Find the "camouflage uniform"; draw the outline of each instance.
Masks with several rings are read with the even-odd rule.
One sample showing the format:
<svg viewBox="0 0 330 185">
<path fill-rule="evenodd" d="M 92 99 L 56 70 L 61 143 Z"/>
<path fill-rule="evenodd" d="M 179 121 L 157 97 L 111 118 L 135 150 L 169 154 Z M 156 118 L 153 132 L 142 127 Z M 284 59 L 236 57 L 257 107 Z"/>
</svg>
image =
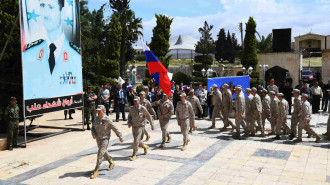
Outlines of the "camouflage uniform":
<svg viewBox="0 0 330 185">
<path fill-rule="evenodd" d="M 184 102 L 184 103 L 181 101 L 177 103 L 176 112 L 176 117 L 177 121 L 180 126 L 182 135 L 183 135 L 183 142 L 186 143 L 189 141 L 188 136 L 189 124 L 190 122 L 190 125 L 194 125 L 194 119 L 195 117 L 193 109 L 191 103 L 187 101 Z M 189 123 L 188 122 L 189 120 Z"/>
<path fill-rule="evenodd" d="M 276 93 L 274 94 L 278 94 L 279 92 L 278 87 L 276 85 L 270 86 L 272 85 L 268 85 L 267 88 L 268 92 L 273 91 Z"/>
<path fill-rule="evenodd" d="M 160 100 L 159 101 L 159 106 L 161 111 L 159 111 L 159 121 L 162 132 L 162 143 L 165 143 L 166 137 L 168 137 L 168 143 L 170 140 L 170 136 L 167 130 L 169 121 L 174 112 L 174 107 L 172 103 L 169 99 L 165 101 L 162 99 Z M 153 106 L 156 106 L 157 104 L 157 102 L 153 102 Z"/>
<path fill-rule="evenodd" d="M 191 103 L 192 107 L 193 107 L 194 115 L 198 115 L 198 108 L 202 115 L 203 113 L 203 109 L 198 98 L 197 97 L 193 95 L 192 97 L 190 96 L 188 96 L 186 100 Z M 196 130 L 197 126 L 196 128 L 194 124 L 193 126 L 191 122 L 190 126 L 190 130 L 189 133 L 191 133 L 191 132 Z M 192 92 L 194 92 L 193 90 Z"/>
<path fill-rule="evenodd" d="M 17 146 L 17 140 L 19 132 L 19 109 L 18 105 L 12 106 L 14 105 L 10 105 L 6 108 L 5 113 L 5 119 L 6 119 L 8 124 L 7 141 L 7 145 L 8 149 L 12 149 L 12 148 Z"/>
<path fill-rule="evenodd" d="M 271 98 L 270 109 L 270 117 L 271 129 L 271 133 L 274 134 L 275 134 L 275 131 L 276 123 L 278 119 L 277 116 L 278 118 L 278 105 L 279 99 L 278 101 L 277 97 L 273 97 L 275 98 Z"/>
<path fill-rule="evenodd" d="M 261 99 L 259 95 L 257 94 L 256 93 L 253 97 L 253 98 L 250 105 L 250 111 L 252 119 L 250 125 L 250 130 L 252 135 L 256 134 L 255 133 L 255 126 L 256 128 L 255 122 L 257 122 L 259 130 L 261 131 L 261 134 L 264 134 L 264 128 L 261 122 L 261 116 L 262 108 Z"/>
<path fill-rule="evenodd" d="M 299 96 L 294 98 L 294 105 L 293 103 L 294 108 L 291 119 L 291 131 L 294 137 L 295 135 L 296 137 L 297 131 L 297 126 L 299 122 L 299 114 L 301 111 L 302 102 L 301 100 L 301 96 Z"/>
<path fill-rule="evenodd" d="M 246 129 L 246 126 L 244 122 L 245 112 L 245 98 L 243 92 L 241 92 L 240 95 L 235 97 L 235 112 L 236 110 L 235 116 L 236 130 L 237 136 L 240 136 L 240 126 L 242 125 L 243 128 Z M 240 116 L 241 114 L 242 116 L 242 117 Z"/>
<path fill-rule="evenodd" d="M 284 98 L 278 102 L 278 115 L 276 123 L 276 135 L 280 135 L 281 130 L 282 126 L 287 132 L 287 133 L 291 133 L 291 132 L 290 128 L 286 125 L 287 116 L 289 107 L 288 103 Z"/>
<path fill-rule="evenodd" d="M 111 135 L 111 130 L 113 130 L 118 137 L 122 139 L 122 135 L 113 123 L 108 116 L 104 115 L 101 119 L 98 115 L 94 120 L 92 126 L 91 133 L 92 131 L 92 136 L 95 137 L 97 143 L 98 149 L 97 160 L 96 167 L 99 168 L 102 162 L 103 157 L 110 162 L 112 158 L 109 154 L 107 150 L 109 142 Z"/>
<path fill-rule="evenodd" d="M 221 114 L 221 108 L 223 107 L 222 104 L 222 94 L 218 89 L 217 91 L 213 91 L 212 102 L 213 107 L 212 120 L 212 127 L 215 127 L 216 122 L 216 118 L 219 117 L 223 120 L 223 118 Z"/>
<path fill-rule="evenodd" d="M 96 97 L 95 93 L 91 92 L 93 93 L 85 93 L 84 95 L 85 103 L 84 108 L 85 120 L 85 124 L 89 125 L 88 126 L 88 128 L 90 123 L 94 123 L 94 121 L 96 114 L 96 100 L 90 101 L 88 100 L 94 97 L 95 95 Z M 91 118 L 92 120 L 89 119 Z"/>
<path fill-rule="evenodd" d="M 329 115 L 327 125 L 327 139 L 330 139 L 330 102 L 328 105 L 328 111 Z"/>
<path fill-rule="evenodd" d="M 310 103 L 306 100 L 307 101 L 302 101 L 301 111 L 299 115 L 300 119 L 298 127 L 298 138 L 296 139 L 301 140 L 302 138 L 302 129 L 304 129 L 309 133 L 317 138 L 316 142 L 317 141 L 320 140 L 320 136 L 319 135 L 315 133 L 315 131 L 310 128 L 310 123 L 309 125 L 311 118 L 311 108 Z"/>
<path fill-rule="evenodd" d="M 222 113 L 224 125 L 224 128 L 227 128 L 230 124 L 232 127 L 233 130 L 236 126 L 229 120 L 229 115 L 232 111 L 233 103 L 232 94 L 230 90 L 228 88 L 226 92 L 225 90 L 222 95 Z"/>
<path fill-rule="evenodd" d="M 141 105 L 140 104 L 138 108 L 135 105 L 131 106 L 129 110 L 128 121 L 128 125 L 131 126 L 132 126 L 132 133 L 134 138 L 133 151 L 136 152 L 138 151 L 138 146 L 145 147 L 144 143 L 141 140 L 145 127 L 146 126 L 148 120 L 151 125 L 153 128 L 153 120 L 151 117 L 151 116 L 145 107 Z"/>
<path fill-rule="evenodd" d="M 149 100 L 145 99 L 144 100 L 140 100 L 140 105 L 144 106 L 148 111 L 151 115 L 155 116 L 156 114 L 153 107 L 152 106 Z M 142 137 L 141 139 L 142 141 L 143 137 L 145 134 L 147 138 L 146 139 L 146 143 L 150 138 L 150 136 L 145 127 L 144 130 L 144 135 L 142 133 Z"/>
<path fill-rule="evenodd" d="M 245 119 L 244 119 L 246 126 L 246 130 L 245 128 L 246 133 L 250 133 L 251 123 L 253 118 L 252 115 L 251 108 L 250 110 L 251 103 L 253 99 L 253 95 L 252 94 L 248 95 L 248 96 L 245 101 Z"/>
<path fill-rule="evenodd" d="M 267 118 L 269 122 L 270 120 L 270 104 L 271 100 L 269 96 L 266 94 L 267 95 L 263 98 L 262 103 L 262 122 L 264 130 L 265 128 L 265 122 Z"/>
</svg>

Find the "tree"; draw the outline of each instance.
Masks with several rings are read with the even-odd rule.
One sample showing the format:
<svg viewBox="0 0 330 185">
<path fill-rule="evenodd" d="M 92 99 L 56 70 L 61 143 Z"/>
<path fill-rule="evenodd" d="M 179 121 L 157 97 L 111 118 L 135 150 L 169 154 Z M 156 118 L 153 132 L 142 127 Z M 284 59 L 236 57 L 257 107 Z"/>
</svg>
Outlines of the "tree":
<svg viewBox="0 0 330 185">
<path fill-rule="evenodd" d="M 225 58 L 225 50 L 226 38 L 225 29 L 223 28 L 221 28 L 218 35 L 217 36 L 218 38 L 215 43 L 216 44 L 215 49 L 215 58 L 217 61 L 221 61 L 220 60 Z"/>
<path fill-rule="evenodd" d="M 156 25 L 153 29 L 153 37 L 151 38 L 151 42 L 149 46 L 151 50 L 155 55 L 161 61 L 165 67 L 166 68 L 168 68 L 170 59 L 172 55 L 166 57 L 166 56 L 169 51 L 170 46 L 169 41 L 170 35 L 171 37 L 170 31 L 170 27 L 173 21 L 173 18 L 169 18 L 168 16 L 159 14 L 155 14 L 156 20 Z"/>
<path fill-rule="evenodd" d="M 209 53 L 214 53 L 215 47 L 214 41 L 212 37 L 211 30 L 213 29 L 213 25 L 208 25 L 207 21 L 205 21 L 204 24 L 203 28 L 199 28 L 198 32 L 199 31 L 202 35 L 200 38 L 200 41 L 198 41 L 195 47 L 196 47 L 195 51 L 204 55 L 211 54 Z"/>
<path fill-rule="evenodd" d="M 111 19 L 109 25 L 109 30 L 107 36 L 107 53 L 106 51 L 107 58 L 112 59 L 110 60 L 115 60 L 119 61 L 120 57 L 120 49 L 121 43 L 122 29 L 117 15 L 114 13 L 111 17 Z"/>
<path fill-rule="evenodd" d="M 251 66 L 254 69 L 256 69 L 256 65 L 258 64 L 257 49 L 257 41 L 255 36 L 256 30 L 256 23 L 253 18 L 251 16 L 246 24 L 246 32 L 244 42 L 244 48 L 242 60 L 241 62 L 244 67 L 247 68 Z"/>
<path fill-rule="evenodd" d="M 266 38 L 262 35 L 262 36 L 257 32 L 259 39 L 257 42 L 257 46 L 258 52 L 263 53 L 268 53 L 272 52 L 272 44 L 273 40 L 272 33 L 268 34 Z"/>
<path fill-rule="evenodd" d="M 234 62 L 235 58 L 233 55 L 233 49 L 231 37 L 230 32 L 228 31 L 225 44 L 225 55 L 224 59 L 229 61 L 230 62 Z"/>
</svg>

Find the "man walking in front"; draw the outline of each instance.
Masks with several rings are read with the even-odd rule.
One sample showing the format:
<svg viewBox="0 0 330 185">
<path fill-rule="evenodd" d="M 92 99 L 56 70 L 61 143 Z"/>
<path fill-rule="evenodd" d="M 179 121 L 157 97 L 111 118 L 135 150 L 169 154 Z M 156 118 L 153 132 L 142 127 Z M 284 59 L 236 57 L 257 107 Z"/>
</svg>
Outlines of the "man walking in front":
<svg viewBox="0 0 330 185">
<path fill-rule="evenodd" d="M 149 101 L 146 99 L 145 98 L 146 95 L 144 91 L 141 91 L 140 94 L 140 105 L 144 106 L 148 111 L 152 116 L 153 114 L 154 120 L 156 115 L 155 114 L 155 113 L 154 109 Z M 145 136 L 146 134 L 146 138 L 145 142 L 148 142 L 150 138 L 150 136 L 145 127 L 144 132 Z"/>
<path fill-rule="evenodd" d="M 268 93 L 266 89 L 263 89 L 262 92 L 263 97 L 264 97 L 262 101 L 262 122 L 264 130 L 265 128 L 265 124 L 266 118 L 269 122 L 270 120 L 270 104 L 271 100 L 267 93 Z"/>
<path fill-rule="evenodd" d="M 194 90 L 192 87 L 189 92 L 189 96 L 187 98 L 187 102 L 188 100 L 191 104 L 193 108 L 195 116 L 196 115 L 198 115 L 198 111 L 200 111 L 202 115 L 203 114 L 203 110 L 199 100 L 194 94 Z M 197 129 L 198 128 L 194 125 L 190 125 L 190 128 L 189 133 L 191 133 Z"/>
<path fill-rule="evenodd" d="M 293 111 L 291 119 L 291 129 L 290 140 L 292 140 L 295 136 L 296 138 L 297 131 L 297 127 L 299 120 L 299 114 L 301 110 L 302 103 L 301 101 L 300 90 L 298 89 L 294 89 L 293 92 L 294 99 L 293 106 Z"/>
<path fill-rule="evenodd" d="M 221 114 L 221 110 L 223 106 L 222 105 L 222 93 L 218 90 L 218 86 L 215 84 L 211 87 L 213 88 L 212 103 L 213 107 L 212 120 L 212 126 L 207 129 L 214 129 L 215 127 L 216 122 L 216 118 L 219 117 L 223 120 L 223 118 Z"/>
<path fill-rule="evenodd" d="M 278 116 L 278 99 L 277 99 L 274 91 L 271 91 L 269 92 L 271 100 L 270 105 L 270 117 L 271 129 L 271 133 L 270 131 L 269 135 L 275 135 L 275 129 L 277 124 Z"/>
<path fill-rule="evenodd" d="M 105 115 L 105 106 L 103 105 L 99 105 L 96 110 L 98 115 L 95 119 L 92 125 L 92 135 L 94 139 L 96 139 L 97 144 L 98 148 L 97 161 L 95 169 L 93 173 L 90 178 L 92 179 L 96 178 L 99 174 L 99 169 L 102 162 L 103 157 L 109 162 L 109 166 L 106 170 L 112 170 L 115 165 L 115 164 L 112 159 L 107 150 L 109 142 L 111 135 L 111 130 L 113 130 L 120 140 L 120 142 L 124 142 L 123 141 L 122 135 L 116 127 L 112 122 L 109 117 Z"/>
<path fill-rule="evenodd" d="M 244 124 L 245 110 L 245 98 L 243 93 L 240 92 L 242 91 L 241 87 L 236 87 L 235 92 L 236 90 L 235 105 L 235 109 L 236 113 L 235 114 L 236 132 L 236 137 L 239 138 L 240 138 L 240 126 L 243 125 L 241 126 L 245 129 L 247 129 L 245 123 Z"/>
<path fill-rule="evenodd" d="M 230 86 L 226 83 L 222 86 L 224 87 L 222 95 L 222 111 L 224 127 L 221 130 L 221 132 L 226 131 L 228 126 L 231 125 L 232 127 L 232 132 L 236 127 L 236 125 L 229 120 L 229 115 L 232 111 L 233 105 L 233 100 L 231 91 L 227 88 Z"/>
<path fill-rule="evenodd" d="M 290 133 L 291 133 L 291 129 L 287 126 L 287 117 L 289 109 L 288 104 L 288 102 L 284 99 L 284 95 L 283 93 L 279 93 L 277 94 L 278 98 L 278 115 L 276 123 L 276 137 L 273 139 L 280 139 L 280 133 L 283 126 L 283 134 Z"/>
<path fill-rule="evenodd" d="M 251 128 L 250 126 L 251 136 L 255 136 L 255 127 L 257 127 L 255 124 L 256 121 L 258 125 L 258 127 L 261 133 L 260 137 L 265 137 L 263 124 L 262 124 L 261 120 L 261 116 L 262 108 L 261 99 L 259 95 L 257 94 L 257 90 L 254 86 L 251 90 L 252 90 L 251 94 L 253 95 L 253 98 L 250 105 L 250 110 L 252 115 Z"/>
</svg>

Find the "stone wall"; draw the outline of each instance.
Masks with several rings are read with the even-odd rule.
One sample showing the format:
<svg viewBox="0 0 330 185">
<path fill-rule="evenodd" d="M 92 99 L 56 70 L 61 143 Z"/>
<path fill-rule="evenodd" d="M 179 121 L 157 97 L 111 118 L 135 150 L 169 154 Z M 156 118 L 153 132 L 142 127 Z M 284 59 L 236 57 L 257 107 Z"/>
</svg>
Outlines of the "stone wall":
<svg viewBox="0 0 330 185">
<path fill-rule="evenodd" d="M 326 50 L 322 50 L 322 74 L 323 82 L 326 83 L 329 79 L 330 81 L 330 49 Z M 330 47 L 330 45 L 328 46 L 326 47 Z M 330 41 L 330 38 L 328 38 L 329 39 Z"/>
<path fill-rule="evenodd" d="M 275 66 L 278 66 L 288 70 L 290 73 L 291 77 L 293 80 L 293 86 L 296 86 L 299 82 L 300 72 L 302 69 L 302 56 L 300 53 L 282 52 L 280 53 L 264 53 L 258 54 L 259 64 L 264 65 L 262 64 L 267 64 L 269 65 L 269 69 Z M 260 72 L 260 79 L 263 79 L 262 72 Z M 259 67 L 257 70 L 259 71 Z"/>
</svg>

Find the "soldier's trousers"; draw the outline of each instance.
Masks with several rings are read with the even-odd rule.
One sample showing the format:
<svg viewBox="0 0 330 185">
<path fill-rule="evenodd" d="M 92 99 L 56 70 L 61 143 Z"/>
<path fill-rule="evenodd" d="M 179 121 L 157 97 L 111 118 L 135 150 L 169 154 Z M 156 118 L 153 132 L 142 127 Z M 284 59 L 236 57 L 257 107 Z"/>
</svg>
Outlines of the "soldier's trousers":
<svg viewBox="0 0 330 185">
<path fill-rule="evenodd" d="M 287 126 L 286 121 L 288 119 L 284 118 L 286 120 L 282 121 L 279 117 L 278 120 L 276 122 L 276 135 L 280 135 L 281 129 L 283 126 L 283 129 L 287 131 L 287 133 L 291 133 L 291 129 Z"/>
<path fill-rule="evenodd" d="M 330 138 L 330 116 L 329 114 L 327 125 L 327 137 Z"/>
<path fill-rule="evenodd" d="M 133 151 L 136 152 L 138 151 L 138 147 L 141 146 L 141 148 L 144 144 L 142 140 L 145 127 L 146 126 L 140 126 L 138 127 L 132 127 L 132 132 L 134 140 L 133 147 Z"/>
<path fill-rule="evenodd" d="M 212 117 L 212 125 L 215 126 L 216 120 L 217 116 L 218 117 L 223 120 L 223 118 L 221 114 L 220 108 L 216 107 L 213 108 Z"/>
<path fill-rule="evenodd" d="M 277 115 L 275 116 L 276 115 L 272 115 L 270 118 L 271 130 L 272 133 L 275 133 L 276 126 L 277 124 Z"/>
<path fill-rule="evenodd" d="M 271 122 L 270 118 L 270 114 L 265 113 L 267 112 L 262 112 L 262 116 L 261 114 L 262 119 L 262 123 L 264 130 L 265 128 L 265 123 L 266 119 L 270 122 Z"/>
<path fill-rule="evenodd" d="M 13 146 L 17 146 L 17 140 L 19 132 L 19 127 L 18 123 L 10 123 L 8 124 L 7 139 L 7 144 L 8 148 L 12 148 Z"/>
<path fill-rule="evenodd" d="M 230 114 L 228 109 L 223 109 L 222 112 L 223 119 L 224 125 L 225 128 L 229 126 L 230 124 L 233 128 L 235 126 L 229 119 L 229 114 Z"/>
<path fill-rule="evenodd" d="M 102 162 L 103 157 L 107 160 L 113 159 L 112 158 L 109 154 L 107 150 L 109 142 L 109 139 L 96 139 L 97 144 L 98 148 L 97 161 L 96 166 L 99 167 L 100 167 L 100 166 Z"/>
<path fill-rule="evenodd" d="M 306 119 L 299 121 L 298 126 L 298 137 L 296 138 L 301 139 L 302 137 L 302 130 L 305 129 L 307 133 L 311 134 L 316 137 L 317 136 L 318 136 L 313 129 L 310 128 L 310 123 L 309 125 L 310 120 Z"/>
<path fill-rule="evenodd" d="M 262 134 L 264 133 L 264 128 L 261 120 L 261 116 L 258 114 L 259 115 L 253 114 L 252 119 L 250 126 L 250 130 L 252 134 L 255 134 L 255 127 L 257 127 L 258 125 L 258 127 Z M 257 126 L 255 123 L 257 122 Z"/>
<path fill-rule="evenodd" d="M 84 122 L 85 120 L 84 124 L 89 124 L 93 123 L 94 120 L 96 115 L 96 109 L 94 108 L 85 108 L 84 111 L 84 118 L 85 118 Z"/>
<path fill-rule="evenodd" d="M 297 133 L 297 126 L 299 122 L 298 115 L 299 114 L 294 112 L 292 115 L 291 120 L 291 132 L 295 137 Z"/>
<path fill-rule="evenodd" d="M 239 134 L 240 134 L 240 126 L 242 126 L 244 130 L 246 129 L 246 125 L 244 121 L 244 118 L 241 118 L 238 116 L 235 117 L 236 129 L 236 133 Z"/>
<path fill-rule="evenodd" d="M 246 126 L 245 131 L 247 133 L 251 132 L 250 131 L 251 126 L 252 116 L 251 117 L 250 113 L 246 114 L 245 113 L 245 118 L 242 120 L 244 121 L 246 125 L 244 126 Z"/>
<path fill-rule="evenodd" d="M 180 122 L 181 123 L 180 126 L 181 132 L 183 136 L 183 141 L 184 143 L 187 142 L 188 138 L 189 126 L 189 118 L 185 118 L 187 119 L 181 119 Z"/>
<path fill-rule="evenodd" d="M 159 121 L 162 133 L 162 142 L 165 142 L 167 136 L 168 138 L 169 134 L 167 130 L 168 126 L 169 120 L 168 118 L 159 118 Z"/>
</svg>

